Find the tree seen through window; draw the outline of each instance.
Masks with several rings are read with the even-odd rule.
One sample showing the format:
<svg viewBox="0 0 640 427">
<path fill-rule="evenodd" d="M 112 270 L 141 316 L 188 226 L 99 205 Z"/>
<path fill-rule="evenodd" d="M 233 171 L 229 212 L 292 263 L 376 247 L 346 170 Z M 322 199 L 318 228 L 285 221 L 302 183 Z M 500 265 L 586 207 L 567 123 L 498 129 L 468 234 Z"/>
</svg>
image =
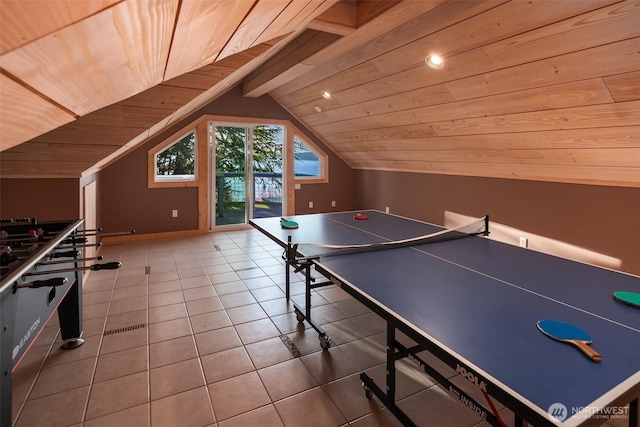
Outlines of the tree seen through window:
<svg viewBox="0 0 640 427">
<path fill-rule="evenodd" d="M 156 176 L 161 177 L 176 177 L 193 178 L 195 175 L 195 132 L 192 131 L 181 139 L 156 155 Z"/>
</svg>

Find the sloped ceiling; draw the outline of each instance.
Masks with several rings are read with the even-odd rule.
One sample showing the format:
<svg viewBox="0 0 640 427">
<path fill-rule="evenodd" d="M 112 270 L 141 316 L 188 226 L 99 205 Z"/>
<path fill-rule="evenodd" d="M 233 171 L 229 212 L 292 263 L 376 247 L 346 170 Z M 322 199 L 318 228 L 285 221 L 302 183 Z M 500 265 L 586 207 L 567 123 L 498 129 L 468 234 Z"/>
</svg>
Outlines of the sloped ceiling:
<svg viewBox="0 0 640 427">
<path fill-rule="evenodd" d="M 378 1 L 235 0 L 231 1 L 159 0 L 27 2 L 4 0 L 0 3 L 0 89 L 0 176 L 80 176 L 99 167 L 240 82 L 247 97 L 269 94 L 310 128 L 351 166 L 358 168 L 640 187 L 640 25 L 640 2 L 636 0 L 476 1 L 428 0 Z M 429 69 L 424 62 L 428 54 L 442 54 L 446 65 L 440 70 Z M 319 95 L 324 89 L 333 95 L 328 101 Z"/>
<path fill-rule="evenodd" d="M 252 69 L 246 65 L 256 66 L 299 34 L 309 22 L 335 4 L 337 0 L 242 0 L 220 1 L 182 0 L 94 0 L 79 2 L 74 0 L 35 1 L 3 0 L 0 4 L 0 88 L 1 176 L 38 176 L 45 177 L 78 176 L 112 154 L 146 139 L 151 133 L 172 123 L 176 111 L 191 103 L 198 105 L 219 95 Z"/>
</svg>

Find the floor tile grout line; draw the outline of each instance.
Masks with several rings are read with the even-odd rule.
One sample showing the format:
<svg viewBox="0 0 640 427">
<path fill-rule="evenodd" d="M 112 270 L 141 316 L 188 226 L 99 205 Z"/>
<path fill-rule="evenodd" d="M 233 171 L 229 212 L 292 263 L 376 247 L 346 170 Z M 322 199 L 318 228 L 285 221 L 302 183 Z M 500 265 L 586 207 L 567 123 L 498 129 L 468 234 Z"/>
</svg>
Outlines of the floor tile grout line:
<svg viewBox="0 0 640 427">
<path fill-rule="evenodd" d="M 276 406 L 272 398 L 269 394 L 262 378 L 258 373 L 259 369 L 256 367 L 255 363 L 251 358 L 249 351 L 247 349 L 247 344 L 243 341 L 239 334 L 235 324 L 232 320 L 232 326 L 235 332 L 238 336 L 242 345 L 244 352 L 248 355 L 252 365 L 253 369 L 251 372 L 255 372 L 263 387 L 267 393 L 269 397 L 270 403 L 262 406 L 258 408 L 255 408 L 248 412 L 254 411 L 261 408 L 272 404 L 279 418 L 283 425 L 285 425 L 284 421 Z M 238 414 L 233 417 L 230 417 L 224 420 L 234 419 L 232 418 L 239 417 L 247 413 L 246 411 L 242 413 Z M 209 396 L 211 403 L 212 409 L 213 411 L 213 401 L 209 393 L 209 388 L 207 384 L 207 392 Z M 273 322 L 269 316 L 267 318 L 273 323 Z M 226 313 L 227 308 L 223 306 Z M 218 422 L 218 418 L 216 416 L 215 420 Z M 274 323 L 274 325 L 277 330 L 277 327 Z M 201 364 L 200 357 L 198 358 Z M 206 375 L 205 377 L 205 384 L 206 382 Z M 256 300 L 258 304 L 260 303 Z M 248 323 L 247 321 L 243 323 Z M 267 277 L 266 275 L 263 277 Z M 227 316 L 229 316 L 228 314 L 227 312 Z M 203 373 L 204 375 L 204 368 Z M 223 256 L 224 258 L 224 253 Z"/>
<path fill-rule="evenodd" d="M 36 373 L 26 394 L 23 402 L 20 404 L 18 412 L 15 417 L 16 423 L 23 411 L 26 406 L 30 396 L 33 391 L 45 365 L 49 356 L 51 353 L 60 333 L 59 327 L 52 341 L 48 346 L 49 347 L 44 357 L 36 371 Z"/>
<path fill-rule="evenodd" d="M 210 414 L 212 415 L 214 423 L 217 423 L 218 421 L 213 404 L 213 400 L 208 386 L 205 372 L 201 357 L 199 353 L 197 342 L 195 338 L 195 333 L 191 321 L 191 316 L 189 313 L 186 301 L 184 301 L 184 289 L 180 282 L 180 286 L 183 296 L 183 302 L 187 316 L 187 321 L 189 328 L 191 339 L 196 352 L 196 357 L 202 379 L 209 404 Z M 198 257 L 198 261 L 204 270 L 201 260 Z M 149 419 L 152 424 L 152 415 L 151 413 Z M 149 393 L 150 403 L 150 409 L 151 407 L 151 396 Z M 149 369 L 149 376 L 151 373 L 151 369 Z M 213 287 L 213 283 L 209 285 Z M 149 364 L 150 362 L 150 354 L 149 356 Z M 149 349 L 151 345 L 149 342 Z M 210 278 L 208 282 L 211 282 Z"/>
<path fill-rule="evenodd" d="M 88 391 L 81 419 L 84 423 L 87 417 L 95 380 L 100 354 L 101 354 L 104 337 L 104 333 L 107 327 L 109 317 L 109 313 L 115 292 L 118 275 L 119 271 L 117 269 L 113 281 L 110 298 L 101 332 L 99 335 L 99 342 L 95 361 L 92 374 L 90 379 Z M 119 261 L 122 262 L 123 254 L 120 252 Z M 83 297 L 84 295 L 84 288 L 83 290 Z M 83 326 L 84 324 L 84 318 L 83 320 Z"/>
<path fill-rule="evenodd" d="M 147 391 L 147 422 L 149 427 L 153 426 L 153 416 L 151 394 L 151 335 L 150 312 L 150 298 L 151 298 L 149 277 L 151 272 L 149 253 L 148 249 L 145 251 L 146 259 L 145 265 L 149 265 L 149 274 L 145 274 L 145 279 L 147 291 L 147 299 L 146 318 L 148 326 L 146 332 L 146 345 Z"/>
</svg>

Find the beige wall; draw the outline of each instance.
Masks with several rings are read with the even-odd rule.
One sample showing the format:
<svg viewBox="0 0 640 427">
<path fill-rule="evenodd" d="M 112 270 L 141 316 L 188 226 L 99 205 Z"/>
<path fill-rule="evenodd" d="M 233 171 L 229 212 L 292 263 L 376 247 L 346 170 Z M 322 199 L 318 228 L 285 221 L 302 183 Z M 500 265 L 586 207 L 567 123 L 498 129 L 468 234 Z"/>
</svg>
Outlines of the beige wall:
<svg viewBox="0 0 640 427">
<path fill-rule="evenodd" d="M 518 245 L 520 236 L 527 237 L 529 248 L 640 275 L 640 189 L 634 188 L 595 186 L 501 179 L 375 171 L 355 170 L 354 175 L 354 206 L 358 209 L 372 208 L 383 210 L 388 206 L 393 213 L 443 225 L 459 215 L 479 217 L 489 213 L 492 223 L 498 225 L 491 237 Z"/>
</svg>

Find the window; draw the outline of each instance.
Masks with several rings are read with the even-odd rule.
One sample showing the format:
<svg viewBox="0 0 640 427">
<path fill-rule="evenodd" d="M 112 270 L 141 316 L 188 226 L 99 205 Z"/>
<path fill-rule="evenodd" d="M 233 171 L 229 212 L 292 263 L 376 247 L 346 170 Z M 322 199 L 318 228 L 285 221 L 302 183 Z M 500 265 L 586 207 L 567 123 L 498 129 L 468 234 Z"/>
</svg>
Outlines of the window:
<svg viewBox="0 0 640 427">
<path fill-rule="evenodd" d="M 211 176 L 217 171 L 222 172 L 221 165 L 234 159 L 234 153 L 216 153 L 219 145 L 209 128 L 209 122 L 230 123 L 232 127 L 253 128 L 250 135 L 253 149 L 246 161 L 246 167 L 252 169 L 254 175 L 259 178 L 255 188 L 247 188 L 247 192 L 255 190 L 255 200 L 273 200 L 278 197 L 286 198 L 293 197 L 295 185 L 329 183 L 328 155 L 312 140 L 289 122 L 275 120 L 258 124 L 252 119 L 221 116 L 210 116 L 206 115 L 177 131 L 147 151 L 147 188 L 188 187 L 197 187 L 206 192 L 208 186 L 212 185 Z M 281 174 L 280 183 L 276 185 L 270 174 Z M 215 164 L 211 164 L 212 159 L 217 159 Z"/>
<path fill-rule="evenodd" d="M 155 155 L 156 175 L 156 179 L 187 179 L 191 180 L 195 179 L 195 130 L 188 134 L 161 152 Z"/>
<path fill-rule="evenodd" d="M 196 182 L 196 156 L 197 150 L 196 131 L 195 129 L 178 137 L 179 139 L 169 139 L 167 142 L 156 147 L 149 153 L 149 166 L 153 171 L 153 183 L 174 183 L 171 185 L 183 185 L 187 182 Z"/>
<path fill-rule="evenodd" d="M 327 178 L 327 155 L 321 151 L 313 144 L 303 139 L 296 134 L 294 137 L 294 170 L 295 180 L 306 182 L 312 181 L 317 182 L 326 182 Z"/>
</svg>

